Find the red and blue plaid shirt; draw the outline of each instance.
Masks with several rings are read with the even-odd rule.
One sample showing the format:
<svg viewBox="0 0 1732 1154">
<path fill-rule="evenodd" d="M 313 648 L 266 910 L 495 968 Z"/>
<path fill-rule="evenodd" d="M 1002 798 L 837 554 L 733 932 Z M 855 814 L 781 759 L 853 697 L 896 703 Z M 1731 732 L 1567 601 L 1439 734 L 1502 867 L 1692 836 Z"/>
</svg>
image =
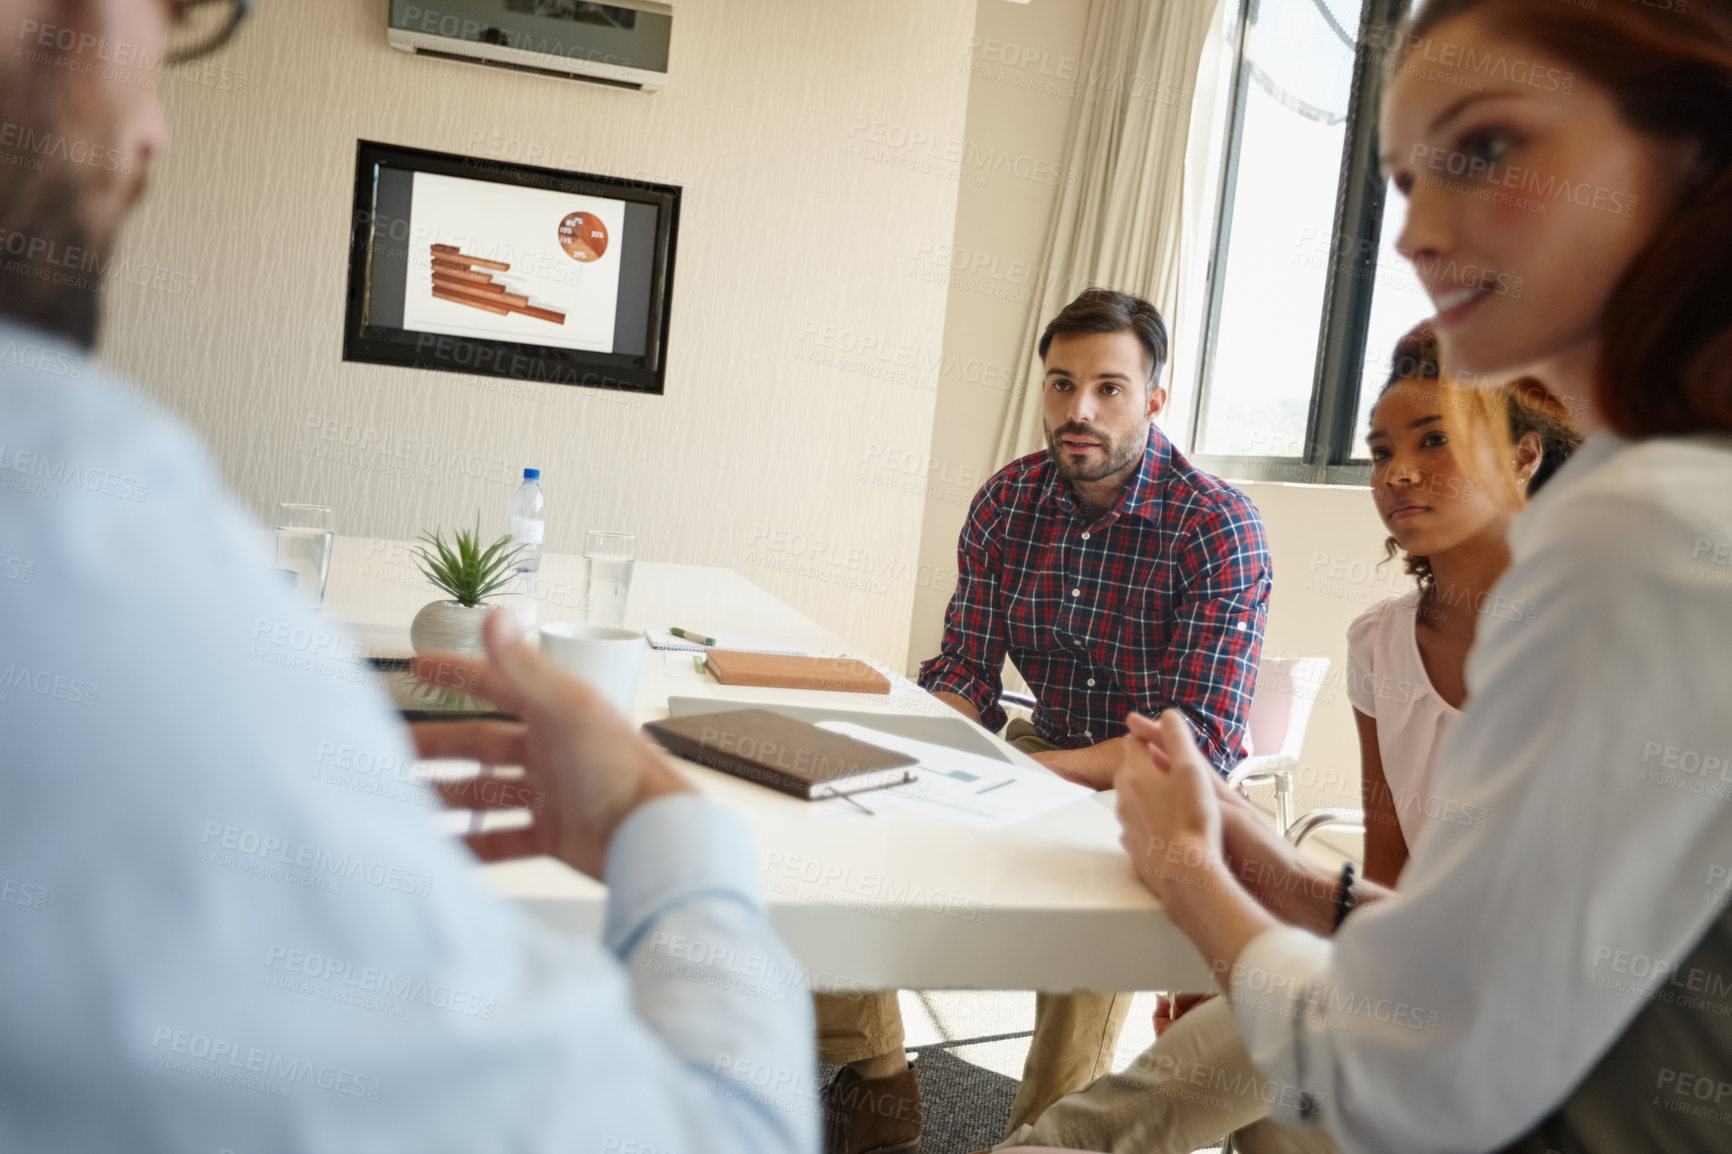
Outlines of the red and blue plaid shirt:
<svg viewBox="0 0 1732 1154">
<path fill-rule="evenodd" d="M 1152 716 L 1174 706 L 1184 711 L 1206 756 L 1223 772 L 1240 759 L 1272 584 L 1272 570 L 1260 516 L 1246 495 L 1195 467 L 1152 425 L 1144 460 L 1109 511 L 1091 522 L 1045 451 L 1018 459 L 993 476 L 975 497 L 959 540 L 958 585 L 948 608 L 941 653 L 920 666 L 919 683 L 925 690 L 950 692 L 973 704 L 987 728 L 997 731 L 1007 720 L 999 701 L 1003 660 L 1008 653 L 1039 701 L 1032 721 L 1043 738 L 1063 748 L 1082 748 L 1126 733 L 1124 716 L 1133 709 Z"/>
</svg>

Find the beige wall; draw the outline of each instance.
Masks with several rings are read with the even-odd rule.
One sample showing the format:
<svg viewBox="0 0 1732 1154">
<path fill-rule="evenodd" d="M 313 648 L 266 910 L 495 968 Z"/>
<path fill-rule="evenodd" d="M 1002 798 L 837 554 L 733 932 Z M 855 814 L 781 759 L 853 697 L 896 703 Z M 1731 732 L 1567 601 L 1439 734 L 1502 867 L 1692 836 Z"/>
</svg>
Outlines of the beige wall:
<svg viewBox="0 0 1732 1154">
<path fill-rule="evenodd" d="M 1036 281 L 1048 224 L 1060 188 L 1055 182 L 1010 178 L 985 184 L 964 184 L 959 193 L 954 241 L 941 251 L 910 253 L 911 275 L 948 285 L 942 372 L 931 443 L 914 447 L 909 487 L 922 514 L 921 559 L 928 568 L 955 570 L 956 540 L 974 492 L 1003 462 L 993 459 L 1000 425 L 1019 381 L 1015 380 L 1022 323 L 1040 289 Z M 975 32 L 961 61 L 970 78 L 965 136 L 978 155 L 1005 153 L 1039 157 L 1063 167 L 1088 4 L 1049 0 L 1026 4 L 980 0 Z M 916 588 L 909 646 L 910 667 L 937 651 L 952 583 Z"/>
<path fill-rule="evenodd" d="M 151 192 L 119 254 L 124 274 L 110 293 L 105 355 L 204 434 L 230 481 L 261 516 L 283 499 L 331 503 L 342 533 L 403 537 L 472 519 L 499 532 L 522 465 L 540 465 L 550 502 L 549 548 L 577 552 L 586 526 L 635 530 L 643 557 L 731 566 L 883 660 L 904 661 L 909 610 L 921 575 L 919 502 L 871 482 L 872 446 L 926 446 L 930 435 L 946 299 L 944 286 L 911 274 L 910 254 L 952 236 L 967 80 L 960 55 L 974 24 L 974 0 L 679 1 L 668 88 L 651 95 L 407 56 L 385 45 L 385 0 L 264 3 L 236 43 L 196 77 L 177 74 L 164 83 L 164 104 L 180 145 L 155 167 Z M 650 397 L 343 363 L 341 345 L 355 142 L 360 138 L 684 185 L 666 396 Z"/>
<path fill-rule="evenodd" d="M 955 544 L 972 492 L 1002 463 L 993 459 L 996 434 L 1009 399 L 1010 374 L 1038 262 L 1057 189 L 1025 182 L 963 186 L 959 194 L 954 249 L 949 255 L 949 294 L 936 416 L 930 448 L 908 468 L 929 470 L 913 480 L 926 497 L 920 555 L 929 566 L 954 565 Z M 1370 602 L 1406 589 L 1397 566 L 1376 570 L 1384 540 L 1365 490 L 1276 484 L 1241 485 L 1259 508 L 1268 530 L 1277 578 L 1264 650 L 1268 656 L 1329 657 L 1333 668 L 1315 703 L 1299 783 L 1300 809 L 1358 803 L 1358 746 L 1344 687 L 1346 626 Z M 972 71 L 965 136 L 971 146 L 1038 152 L 1063 165 L 1074 74 L 1085 28 L 1086 4 L 1038 2 L 1027 5 L 981 0 L 970 58 Z M 1195 95 L 1195 144 L 1186 192 L 1191 211 L 1202 208 L 1189 233 L 1206 241 L 1214 192 L 1206 170 L 1215 158 L 1207 145 L 1224 109 L 1212 94 L 1220 72 L 1207 48 Z M 1173 398 L 1161 424 L 1183 443 L 1201 302 L 1203 260 L 1189 259 L 1186 295 L 1174 320 Z M 917 588 L 910 628 L 909 666 L 937 650 L 949 588 Z"/>
<path fill-rule="evenodd" d="M 586 526 L 635 529 L 643 557 L 729 565 L 878 657 L 908 667 L 935 650 L 955 571 L 954 544 L 970 496 L 997 464 L 991 456 L 1059 175 L 1087 7 L 1078 0 L 979 0 L 837 0 L 795 12 L 771 0 L 679 3 L 669 88 L 652 96 L 408 57 L 385 46 L 383 2 L 270 4 L 205 74 L 168 79 L 163 98 L 180 145 L 158 165 L 110 293 L 105 355 L 203 433 L 232 483 L 262 516 L 280 499 L 332 503 L 341 532 L 399 537 L 481 516 L 502 531 L 506 502 L 525 463 L 545 469 L 552 549 L 575 552 Z M 666 397 L 642 397 L 343 363 L 340 352 L 354 141 L 359 138 L 678 183 L 685 187 Z M 1267 652 L 1332 657 L 1337 672 L 1320 697 L 1306 750 L 1309 805 L 1354 797 L 1358 754 L 1340 678 L 1346 625 L 1367 601 L 1398 590 L 1399 578 L 1370 571 L 1382 541 L 1363 491 L 1251 484 L 1271 534 L 1278 577 Z"/>
<path fill-rule="evenodd" d="M 1385 536 L 1367 489 L 1353 487 L 1242 483 L 1239 487 L 1255 502 L 1265 523 L 1276 572 L 1264 649 L 1266 656 L 1329 657 L 1330 671 L 1315 700 L 1298 776 L 1298 813 L 1322 806 L 1359 806 L 1359 757 L 1357 736 L 1346 691 L 1346 630 L 1353 619 L 1372 603 L 1411 589 L 1398 561 L 1380 568 Z"/>
</svg>

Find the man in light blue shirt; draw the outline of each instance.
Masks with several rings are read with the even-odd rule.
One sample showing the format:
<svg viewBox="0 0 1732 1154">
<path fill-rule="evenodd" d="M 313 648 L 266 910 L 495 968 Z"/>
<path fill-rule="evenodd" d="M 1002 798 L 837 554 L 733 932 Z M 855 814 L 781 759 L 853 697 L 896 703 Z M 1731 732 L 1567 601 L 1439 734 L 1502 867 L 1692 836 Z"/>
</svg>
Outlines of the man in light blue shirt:
<svg viewBox="0 0 1732 1154">
<path fill-rule="evenodd" d="M 77 267 L 101 269 L 163 133 L 153 90 L 118 64 L 81 68 L 103 43 L 154 64 L 182 10 L 244 10 L 230 0 L 0 0 L 0 24 L 21 46 L 0 63 L 0 121 L 88 148 L 41 150 L 34 166 L 0 165 L 0 1151 L 543 1150 L 662 1154 L 815 1150 L 818 1138 L 809 991 L 764 918 L 755 853 L 741 821 L 694 794 L 630 724 L 492 620 L 486 660 L 419 670 L 486 696 L 523 723 L 460 723 L 407 732 L 345 637 L 297 605 L 270 573 L 255 530 L 191 435 L 93 365 L 96 293 Z M 462 783 L 443 789 L 448 802 L 530 808 L 532 825 L 470 840 L 484 859 L 548 853 L 610 884 L 602 941 L 554 932 L 488 889 L 470 854 L 434 828 L 436 797 L 427 788 L 351 789 L 358 773 L 408 782 L 416 757 L 467 757 L 526 768 L 503 795 L 479 799 Z M 98 146 L 124 163 L 83 164 Z"/>
</svg>

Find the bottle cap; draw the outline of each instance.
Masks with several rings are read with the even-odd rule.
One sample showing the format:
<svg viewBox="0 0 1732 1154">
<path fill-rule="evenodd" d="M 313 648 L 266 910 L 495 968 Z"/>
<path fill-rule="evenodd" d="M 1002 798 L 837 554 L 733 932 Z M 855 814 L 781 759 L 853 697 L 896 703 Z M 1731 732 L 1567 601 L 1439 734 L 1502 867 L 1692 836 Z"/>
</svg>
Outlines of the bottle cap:
<svg viewBox="0 0 1732 1154">
<path fill-rule="evenodd" d="M 540 476 L 540 470 L 537 468 L 528 468 L 526 467 L 523 472 L 523 478 L 526 480 L 538 480 Z"/>
</svg>

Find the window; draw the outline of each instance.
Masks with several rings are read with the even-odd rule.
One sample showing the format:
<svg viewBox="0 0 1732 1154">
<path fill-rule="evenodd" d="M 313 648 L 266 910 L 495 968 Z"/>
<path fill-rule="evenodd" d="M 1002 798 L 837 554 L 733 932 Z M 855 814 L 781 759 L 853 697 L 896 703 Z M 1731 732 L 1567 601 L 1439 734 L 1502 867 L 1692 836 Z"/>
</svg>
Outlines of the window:
<svg viewBox="0 0 1732 1154">
<path fill-rule="evenodd" d="M 1233 54 L 1231 105 L 1219 191 L 1191 439 L 1192 456 L 1210 470 L 1239 479 L 1364 484 L 1369 470 L 1364 440 L 1366 411 L 1381 385 L 1396 337 L 1433 311 L 1407 262 L 1393 250 L 1404 213 L 1377 170 L 1376 128 L 1383 48 L 1406 6 L 1405 0 L 1237 0 L 1243 8 L 1227 50 Z"/>
<path fill-rule="evenodd" d="M 1369 458 L 1366 442 L 1370 410 L 1387 377 L 1390 362 L 1398 338 L 1435 311 L 1411 264 L 1395 250 L 1395 241 L 1402 231 L 1406 214 L 1405 200 L 1394 192 L 1392 182 L 1384 189 L 1381 235 L 1378 242 L 1372 300 L 1365 340 L 1357 402 L 1353 407 L 1351 462 L 1366 462 Z"/>
</svg>

